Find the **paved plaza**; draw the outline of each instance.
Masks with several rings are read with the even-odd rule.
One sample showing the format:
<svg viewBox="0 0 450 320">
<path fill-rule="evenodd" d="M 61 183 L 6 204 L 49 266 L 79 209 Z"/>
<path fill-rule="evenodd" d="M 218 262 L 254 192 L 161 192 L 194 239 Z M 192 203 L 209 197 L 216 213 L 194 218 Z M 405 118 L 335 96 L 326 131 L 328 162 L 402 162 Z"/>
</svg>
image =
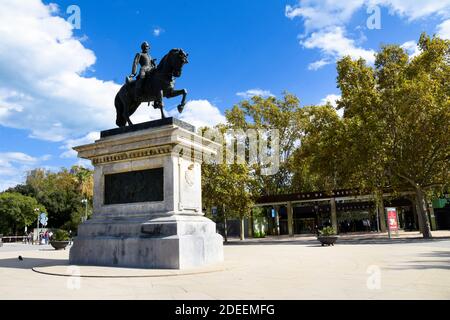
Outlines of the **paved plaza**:
<svg viewBox="0 0 450 320">
<path fill-rule="evenodd" d="M 400 238 L 388 240 L 385 235 L 359 235 L 342 237 L 334 247 L 321 247 L 317 240 L 310 236 L 290 238 L 286 237 L 247 240 L 243 242 L 233 239 L 225 248 L 225 263 L 198 269 L 182 270 L 154 270 L 96 267 L 85 266 L 77 267 L 68 265 L 69 250 L 57 251 L 48 246 L 35 246 L 20 244 L 5 244 L 0 249 L 0 299 L 450 299 L 450 233 L 445 231 L 435 232 L 432 240 L 421 240 L 418 233 L 404 233 Z M 19 262 L 18 255 L 24 258 Z"/>
</svg>

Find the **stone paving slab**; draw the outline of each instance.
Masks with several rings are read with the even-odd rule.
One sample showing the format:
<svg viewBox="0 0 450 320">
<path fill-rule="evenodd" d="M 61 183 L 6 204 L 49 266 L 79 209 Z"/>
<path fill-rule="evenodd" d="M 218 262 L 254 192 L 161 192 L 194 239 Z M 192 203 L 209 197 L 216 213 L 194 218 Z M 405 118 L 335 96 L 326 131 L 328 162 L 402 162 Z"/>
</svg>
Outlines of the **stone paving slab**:
<svg viewBox="0 0 450 320">
<path fill-rule="evenodd" d="M 0 299 L 198 299 L 403 299 L 450 299 L 450 240 L 444 237 L 427 241 L 413 238 L 410 242 L 402 241 L 394 244 L 371 242 L 362 244 L 348 239 L 340 239 L 334 247 L 323 247 L 312 237 L 300 238 L 278 241 L 268 238 L 266 243 L 247 241 L 236 245 L 234 241 L 225 246 L 225 262 L 220 266 L 210 267 L 212 272 L 185 274 L 178 274 L 173 270 L 158 274 L 160 270 L 122 269 L 82 266 L 71 270 L 67 263 L 69 250 L 57 251 L 48 249 L 15 251 L 0 250 Z M 103 278 L 67 277 L 47 275 L 34 272 L 31 268 L 48 266 L 49 270 L 85 275 L 143 275 L 135 278 L 109 277 Z M 17 259 L 19 254 L 23 256 L 23 262 Z"/>
</svg>

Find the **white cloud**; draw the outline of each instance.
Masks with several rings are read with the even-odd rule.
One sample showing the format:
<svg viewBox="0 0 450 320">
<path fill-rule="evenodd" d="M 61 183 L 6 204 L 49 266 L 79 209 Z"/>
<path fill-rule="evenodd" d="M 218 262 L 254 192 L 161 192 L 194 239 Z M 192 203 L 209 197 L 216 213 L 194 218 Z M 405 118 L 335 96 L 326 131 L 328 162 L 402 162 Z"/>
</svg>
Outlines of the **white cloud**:
<svg viewBox="0 0 450 320">
<path fill-rule="evenodd" d="M 319 104 L 321 105 L 325 105 L 328 103 L 335 109 L 340 117 L 343 117 L 344 113 L 344 109 L 342 108 L 338 110 L 337 107 L 337 102 L 340 98 L 341 100 L 341 95 L 331 94 L 330 94 L 321 100 Z"/>
<path fill-rule="evenodd" d="M 438 25 L 437 29 L 437 33 L 441 38 L 448 39 L 450 40 L 450 19 L 446 20 L 439 25 Z"/>
<path fill-rule="evenodd" d="M 420 49 L 415 41 L 408 41 L 404 43 L 400 46 L 400 47 L 404 49 L 408 54 L 410 58 L 411 59 L 417 56 L 421 53 Z"/>
<path fill-rule="evenodd" d="M 140 105 L 140 106 L 131 118 L 132 122 L 135 124 L 149 121 L 159 119 L 161 118 L 161 114 L 160 109 L 154 109 L 153 107 L 153 103 L 151 103 L 149 107 L 147 102 Z M 167 110 L 165 110 L 165 114 L 167 114 Z M 173 101 L 173 99 L 171 100 L 167 100 L 169 101 Z"/>
<path fill-rule="evenodd" d="M 78 159 L 78 160 L 75 164 L 75 165 L 83 167 L 89 169 L 93 170 L 94 168 L 90 160 L 84 159 Z"/>
<path fill-rule="evenodd" d="M 322 59 L 320 60 L 319 60 L 309 64 L 308 66 L 308 70 L 311 70 L 315 71 L 327 65 L 333 63 L 330 60 L 326 59 Z"/>
<path fill-rule="evenodd" d="M 65 150 L 60 156 L 62 158 L 76 158 L 77 156 L 77 152 L 72 148 L 77 146 L 89 144 L 94 142 L 100 138 L 100 132 L 98 132 L 94 131 L 89 133 L 85 136 L 81 138 L 75 139 L 69 139 L 65 141 L 64 145 L 59 148 Z"/>
<path fill-rule="evenodd" d="M 338 59 L 348 55 L 355 59 L 361 57 L 370 63 L 374 63 L 375 57 L 375 50 L 366 50 L 356 46 L 355 41 L 346 37 L 344 33 L 344 28 L 337 26 L 326 30 L 312 33 L 309 38 L 300 42 L 304 47 L 310 49 L 319 49 L 322 53 L 322 54 L 331 59 Z"/>
<path fill-rule="evenodd" d="M 114 98 L 121 85 L 112 82 L 86 76 L 86 72 L 92 69 L 96 59 L 94 52 L 84 46 L 81 39 L 74 36 L 72 26 L 62 18 L 54 15 L 57 7 L 53 5 L 45 5 L 39 0 L 20 1 L 10 0 L 2 0 L 0 15 L 0 125 L 15 128 L 29 130 L 31 137 L 50 141 L 63 142 L 61 157 L 75 157 L 72 147 L 92 140 L 99 131 L 115 126 L 115 113 Z M 134 124 L 160 118 L 160 111 L 142 104 L 131 118 Z M 208 119 L 200 113 L 192 120 L 200 123 L 209 123 Z M 212 122 L 221 119 L 219 111 L 214 112 L 211 106 L 209 116 L 212 116 Z M 158 27 L 154 30 L 158 35 L 165 30 Z M 188 104 L 184 118 L 191 113 Z M 191 106 L 199 102 L 192 101 Z"/>
<path fill-rule="evenodd" d="M 410 21 L 415 20 L 433 15 L 437 15 L 442 16 L 448 15 L 450 11 L 450 0 L 428 0 L 424 1 L 404 0 L 368 0 L 365 2 L 388 7 L 391 14 L 396 14 L 402 17 L 406 17 Z"/>
<path fill-rule="evenodd" d="M 407 18 L 410 21 L 434 15 L 445 16 L 449 15 L 450 9 L 450 0 L 430 0 L 424 1 L 402 0 L 348 0 L 344 1 L 340 0 L 301 0 L 295 6 L 287 5 L 285 9 L 285 16 L 291 19 L 298 17 L 303 19 L 306 30 L 308 32 L 326 27 L 340 25 L 344 25 L 349 22 L 353 15 L 359 10 L 376 5 L 388 8 L 391 15 L 396 15 Z"/>
<path fill-rule="evenodd" d="M 317 70 L 327 64 L 335 61 L 345 55 L 349 55 L 355 58 L 362 57 L 370 63 L 374 61 L 373 50 L 364 48 L 358 45 L 356 41 L 349 37 L 346 32 L 346 26 L 357 11 L 364 10 L 368 7 L 375 5 L 388 8 L 389 13 L 411 21 L 424 18 L 431 16 L 436 16 L 442 18 L 446 18 L 450 16 L 450 0 L 431 0 L 423 1 L 401 0 L 349 0 L 345 1 L 337 0 L 298 0 L 296 5 L 287 5 L 285 8 L 285 16 L 290 19 L 298 18 L 302 20 L 304 28 L 304 32 L 300 37 L 300 44 L 307 49 L 313 49 L 320 50 L 323 56 L 320 60 L 311 63 L 308 67 L 309 70 Z M 447 37 L 450 33 L 450 26 L 442 22 L 438 31 L 442 36 Z M 408 49 L 411 55 L 417 54 L 417 50 L 407 43 Z M 364 39 L 365 35 L 361 33 L 360 37 Z"/>
<path fill-rule="evenodd" d="M 26 172 L 32 169 L 36 165 L 41 162 L 49 159 L 51 157 L 49 155 L 45 155 L 39 158 L 33 157 L 24 153 L 18 152 L 4 152 L 0 154 L 0 192 L 8 188 L 16 185 L 23 182 Z"/>
<path fill-rule="evenodd" d="M 96 60 L 95 54 L 84 46 L 73 34 L 72 25 L 60 17 L 54 16 L 55 6 L 45 6 L 40 0 L 19 1 L 2 0 L 0 16 L 0 125 L 32 131 L 30 137 L 53 141 L 59 141 L 76 136 L 83 132 L 89 132 L 111 127 L 115 122 L 114 97 L 120 86 L 115 83 L 82 75 L 93 66 Z"/>
<path fill-rule="evenodd" d="M 291 19 L 298 17 L 303 19 L 305 29 L 306 33 L 333 26 L 342 25 L 346 24 L 352 16 L 363 4 L 365 0 L 349 0 L 345 1 L 331 0 L 301 0 L 297 6 L 293 6 L 287 5 L 285 9 L 285 16 Z"/>
<path fill-rule="evenodd" d="M 45 154 L 47 155 L 44 155 L 40 157 L 39 156 L 39 161 L 47 161 L 51 159 L 52 157 L 53 156 L 49 154 Z"/>
<path fill-rule="evenodd" d="M 274 97 L 274 96 L 269 90 L 255 89 L 251 89 L 244 92 L 240 92 L 236 93 L 236 95 L 241 97 L 247 99 L 251 98 L 255 96 L 260 96 L 265 98 L 270 97 Z"/>
<path fill-rule="evenodd" d="M 153 29 L 153 34 L 155 37 L 159 37 L 161 34 L 161 33 L 165 32 L 163 31 L 165 30 L 159 27 L 157 27 Z"/>
<path fill-rule="evenodd" d="M 33 163 L 37 161 L 37 158 L 28 155 L 20 152 L 8 152 L 4 153 L 0 153 L 0 163 L 16 162 L 23 163 Z"/>
<path fill-rule="evenodd" d="M 170 116 L 177 116 L 181 120 L 189 123 L 193 125 L 197 128 L 207 126 L 212 127 L 220 123 L 225 123 L 226 121 L 224 116 L 217 107 L 213 105 L 207 100 L 192 100 L 187 102 L 184 109 L 182 114 L 178 114 L 177 109 L 170 110 L 169 113 Z"/>
</svg>

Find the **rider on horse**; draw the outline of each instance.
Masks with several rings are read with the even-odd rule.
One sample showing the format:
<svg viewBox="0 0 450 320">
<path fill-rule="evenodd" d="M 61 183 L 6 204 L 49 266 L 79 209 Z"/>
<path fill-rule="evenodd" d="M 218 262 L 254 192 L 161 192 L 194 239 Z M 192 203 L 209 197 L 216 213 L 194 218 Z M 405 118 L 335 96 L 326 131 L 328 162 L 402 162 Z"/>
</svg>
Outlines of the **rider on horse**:
<svg viewBox="0 0 450 320">
<path fill-rule="evenodd" d="M 142 45 L 142 53 L 137 53 L 133 66 L 132 75 L 126 79 L 126 83 L 121 87 L 115 98 L 116 116 L 116 124 L 120 127 L 133 124 L 130 117 L 143 102 L 153 102 L 153 108 L 161 110 L 161 118 L 165 118 L 163 110 L 163 98 L 171 98 L 183 95 L 182 99 L 180 103 L 177 107 L 179 113 L 182 112 L 186 103 L 187 89 L 175 89 L 175 79 L 181 76 L 183 66 L 188 63 L 188 54 L 181 49 L 176 48 L 169 51 L 161 60 L 158 66 L 156 67 L 148 52 L 150 46 L 145 41 Z M 136 81 L 132 79 L 136 74 L 138 64 L 142 65 Z"/>
<path fill-rule="evenodd" d="M 137 75 L 136 80 L 144 79 L 150 75 L 152 71 L 156 68 L 155 59 L 152 59 L 149 53 L 150 47 L 149 43 L 145 41 L 141 44 L 142 53 L 137 53 L 133 62 L 132 71 L 131 75 L 127 78 L 127 82 L 130 82 L 137 74 L 137 69 L 139 63 L 140 67 L 138 77 Z M 142 85 L 143 81 L 137 81 L 136 88 L 136 92 L 138 96 L 142 96 Z"/>
</svg>

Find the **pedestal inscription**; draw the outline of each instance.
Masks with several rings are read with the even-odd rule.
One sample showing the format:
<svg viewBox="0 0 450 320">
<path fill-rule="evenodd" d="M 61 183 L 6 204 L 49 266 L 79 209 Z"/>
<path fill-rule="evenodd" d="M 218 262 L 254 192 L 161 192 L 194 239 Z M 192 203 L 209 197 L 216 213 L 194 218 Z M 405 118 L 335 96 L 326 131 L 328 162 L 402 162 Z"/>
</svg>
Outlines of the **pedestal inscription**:
<svg viewBox="0 0 450 320">
<path fill-rule="evenodd" d="M 105 175 L 105 198 L 104 205 L 134 203 L 145 202 L 162 201 L 164 200 L 163 189 L 164 182 L 163 175 L 163 168 L 152 169 L 135 171 Z"/>
</svg>

